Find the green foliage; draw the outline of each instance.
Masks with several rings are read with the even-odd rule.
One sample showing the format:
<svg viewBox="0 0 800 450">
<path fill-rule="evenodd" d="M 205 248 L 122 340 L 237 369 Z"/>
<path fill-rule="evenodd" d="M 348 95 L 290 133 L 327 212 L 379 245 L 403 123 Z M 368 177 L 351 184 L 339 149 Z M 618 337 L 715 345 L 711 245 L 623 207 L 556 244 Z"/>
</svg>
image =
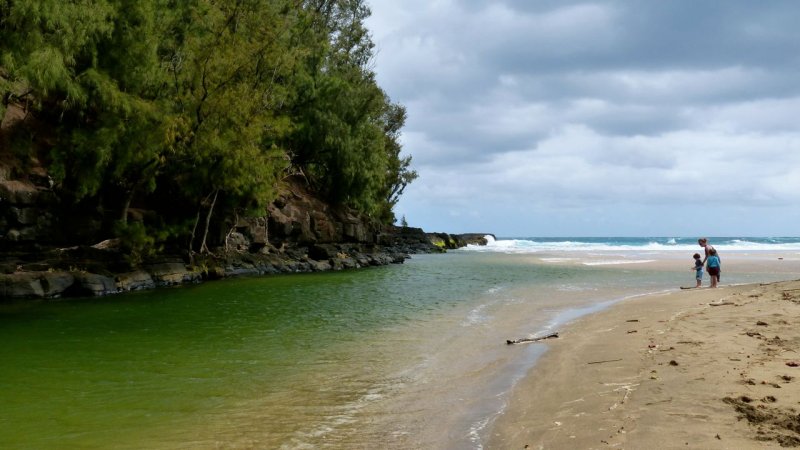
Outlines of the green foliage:
<svg viewBox="0 0 800 450">
<path fill-rule="evenodd" d="M 157 210 L 166 227 L 176 228 L 175 234 L 190 234 L 198 208 L 221 217 L 234 211 L 263 215 L 264 207 L 275 198 L 280 178 L 299 169 L 332 202 L 349 205 L 387 224 L 394 221 L 392 209 L 404 187 L 417 176 L 410 168 L 410 157 L 400 157 L 399 133 L 405 121 L 405 109 L 391 102 L 377 84 L 370 65 L 374 45 L 363 22 L 371 14 L 364 0 L 235 0 L 223 2 L 211 0 L 0 0 L 0 95 L 4 102 L 24 105 L 53 134 L 46 158 L 50 171 L 62 192 L 76 201 L 93 201 L 109 214 L 108 221 L 116 234 L 132 242 L 129 250 L 143 257 L 155 243 L 148 240 L 157 230 L 126 224 L 128 208 L 137 201 Z"/>
<path fill-rule="evenodd" d="M 148 230 L 146 226 L 141 222 L 134 222 L 128 223 L 118 222 L 115 226 L 115 233 L 120 241 L 120 249 L 125 256 L 127 261 L 132 267 L 136 267 L 148 259 L 156 255 L 162 248 L 160 244 L 164 237 L 163 232 Z"/>
<path fill-rule="evenodd" d="M 280 81 L 290 76 L 297 52 L 289 46 L 287 29 L 292 25 L 293 18 L 285 12 L 287 4 L 277 2 L 239 2 L 201 5 L 189 13 L 192 19 L 182 32 L 183 40 L 164 50 L 171 61 L 179 61 L 168 66 L 172 81 L 170 88 L 171 94 L 172 151 L 168 156 L 168 171 L 181 180 L 184 192 L 195 201 L 213 190 L 222 190 L 231 202 L 254 209 L 261 209 L 274 198 L 276 182 L 286 165 L 283 151 L 273 144 L 287 128 L 286 118 L 281 115 L 279 105 L 286 101 L 287 93 Z"/>
</svg>

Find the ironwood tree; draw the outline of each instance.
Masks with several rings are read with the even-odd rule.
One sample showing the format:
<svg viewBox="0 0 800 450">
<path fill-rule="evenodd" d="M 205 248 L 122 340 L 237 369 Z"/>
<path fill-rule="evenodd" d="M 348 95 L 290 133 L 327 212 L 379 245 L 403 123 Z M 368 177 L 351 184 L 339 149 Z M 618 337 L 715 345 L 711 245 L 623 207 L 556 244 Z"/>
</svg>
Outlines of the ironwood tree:
<svg viewBox="0 0 800 450">
<path fill-rule="evenodd" d="M 0 0 L 0 118 L 9 105 L 16 105 L 36 119 L 38 130 L 48 130 L 40 149 L 23 141 L 16 154 L 35 153 L 47 168 L 64 200 L 93 204 L 103 212 L 110 233 L 136 237 L 150 248 L 170 236 L 186 240 L 190 251 L 205 251 L 205 238 L 213 221 L 231 214 L 263 215 L 265 206 L 276 197 L 278 184 L 287 174 L 302 173 L 312 187 L 331 202 L 350 206 L 386 224 L 395 221 L 392 209 L 406 185 L 415 178 L 410 156 L 401 156 L 400 131 L 406 119 L 405 108 L 392 102 L 378 84 L 371 66 L 374 45 L 363 21 L 371 14 L 364 0 L 140 0 Z M 158 223 L 128 223 L 129 210 L 137 201 L 158 212 Z"/>
</svg>

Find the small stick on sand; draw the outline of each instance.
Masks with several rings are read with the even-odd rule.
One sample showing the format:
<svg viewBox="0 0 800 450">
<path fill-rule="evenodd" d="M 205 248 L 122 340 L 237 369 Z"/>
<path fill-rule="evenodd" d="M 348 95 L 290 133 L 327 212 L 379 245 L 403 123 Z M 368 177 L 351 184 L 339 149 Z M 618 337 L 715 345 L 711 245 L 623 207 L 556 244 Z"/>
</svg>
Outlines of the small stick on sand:
<svg viewBox="0 0 800 450">
<path fill-rule="evenodd" d="M 709 305 L 712 306 L 718 306 L 731 305 L 735 305 L 735 303 L 730 301 L 725 301 L 723 302 L 710 302 Z"/>
<path fill-rule="evenodd" d="M 586 363 L 588 364 L 599 364 L 603 363 L 612 362 L 622 361 L 622 358 L 618 359 L 609 360 L 593 361 Z"/>
<path fill-rule="evenodd" d="M 545 336 L 532 338 L 523 338 L 515 340 L 508 340 L 505 342 L 509 345 L 514 344 L 533 342 L 542 340 L 554 338 L 558 338 L 559 336 L 558 332 Z"/>
<path fill-rule="evenodd" d="M 620 403 L 623 404 L 626 402 L 632 390 L 629 388 L 628 387 L 625 391 L 625 393 Z"/>
</svg>

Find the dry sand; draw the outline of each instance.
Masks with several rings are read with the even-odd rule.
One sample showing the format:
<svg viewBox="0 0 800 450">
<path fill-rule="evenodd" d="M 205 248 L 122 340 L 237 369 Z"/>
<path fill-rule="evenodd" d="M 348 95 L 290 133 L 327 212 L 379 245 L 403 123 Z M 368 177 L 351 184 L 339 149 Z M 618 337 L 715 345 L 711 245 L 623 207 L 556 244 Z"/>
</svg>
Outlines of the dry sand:
<svg viewBox="0 0 800 450">
<path fill-rule="evenodd" d="M 514 388 L 508 409 L 496 422 L 487 449 L 669 449 L 673 448 L 730 449 L 775 448 L 800 445 L 800 317 L 800 281 L 695 289 L 626 300 L 609 309 L 571 323 L 558 338 L 526 345 L 547 345 L 549 349 L 526 378 Z"/>
</svg>

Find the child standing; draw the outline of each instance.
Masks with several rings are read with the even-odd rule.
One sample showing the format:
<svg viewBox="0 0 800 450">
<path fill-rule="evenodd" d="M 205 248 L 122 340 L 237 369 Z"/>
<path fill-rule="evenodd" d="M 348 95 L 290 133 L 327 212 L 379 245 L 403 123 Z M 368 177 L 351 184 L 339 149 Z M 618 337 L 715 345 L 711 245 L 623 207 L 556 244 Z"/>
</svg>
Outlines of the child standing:
<svg viewBox="0 0 800 450">
<path fill-rule="evenodd" d="M 696 270 L 696 288 L 700 288 L 702 283 L 703 269 L 703 262 L 699 253 L 695 253 L 693 256 L 695 265 L 691 269 Z"/>
<path fill-rule="evenodd" d="M 712 248 L 709 253 L 709 255 L 706 260 L 707 270 L 709 274 L 711 281 L 711 287 L 716 288 L 718 283 L 721 266 L 720 260 L 715 249 Z"/>
</svg>

